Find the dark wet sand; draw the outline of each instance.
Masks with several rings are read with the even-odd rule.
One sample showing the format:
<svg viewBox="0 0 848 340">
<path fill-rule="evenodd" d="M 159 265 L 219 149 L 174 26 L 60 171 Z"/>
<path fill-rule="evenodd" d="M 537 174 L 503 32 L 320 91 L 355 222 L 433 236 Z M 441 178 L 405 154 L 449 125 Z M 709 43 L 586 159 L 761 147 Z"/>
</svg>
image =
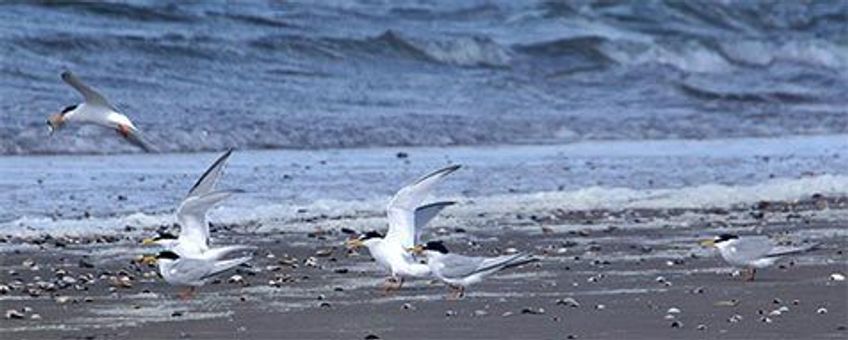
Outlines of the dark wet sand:
<svg viewBox="0 0 848 340">
<path fill-rule="evenodd" d="M 255 235 L 238 233 L 239 227 L 213 235 L 218 238 L 251 243 L 261 247 L 251 268 L 238 269 L 249 285 L 225 282 L 234 272 L 220 276 L 223 282 L 205 286 L 194 300 L 186 302 L 174 298 L 177 291 L 156 277 L 143 277 L 154 268 L 133 266 L 129 248 L 137 238 L 99 245 L 69 245 L 59 248 L 49 242 L 40 251 L 32 247 L 4 254 L 1 283 L 8 285 L 19 279 L 24 283 L 54 279 L 53 269 L 62 265 L 73 274 L 110 272 L 80 292 L 71 287 L 30 297 L 21 286 L 0 297 L 1 310 L 31 308 L 23 320 L 1 319 L 0 336 L 4 339 L 224 339 L 363 339 L 370 334 L 385 339 L 569 339 L 659 339 L 678 338 L 743 339 L 835 339 L 848 337 L 848 284 L 830 279 L 831 273 L 848 273 L 845 251 L 848 240 L 833 230 L 843 230 L 848 217 L 844 201 L 836 200 L 824 205 L 809 202 L 772 204 L 726 211 L 648 211 L 551 213 L 543 217 L 519 217 L 488 221 L 503 228 L 474 228 L 458 233 L 450 220 L 435 222 L 446 230 L 440 236 L 457 252 L 482 254 L 495 253 L 510 247 L 535 252 L 543 261 L 502 273 L 470 289 L 467 298 L 456 302 L 444 299 L 447 291 L 442 285 L 422 280 L 411 282 L 399 292 L 385 297 L 378 289 L 381 274 L 365 252 L 353 255 L 338 247 L 347 236 L 335 230 L 321 235 L 294 233 Z M 771 235 L 787 232 L 825 243 L 819 251 L 784 259 L 780 265 L 760 271 L 755 282 L 744 282 L 711 253 L 697 247 L 696 241 L 721 227 L 741 233 L 758 230 Z M 131 287 L 109 292 L 109 277 L 122 269 L 133 278 Z M 79 259 L 87 253 L 97 260 L 94 268 L 80 268 Z M 50 295 L 71 297 L 80 301 L 59 304 Z M 569 297 L 579 302 L 578 308 L 556 302 Z M 335 248 L 331 253 L 316 257 L 316 249 Z M 38 271 L 21 264 L 27 259 L 34 259 Z M 309 256 L 315 256 L 317 267 L 304 265 Z M 276 277 L 284 277 L 276 288 L 268 284 Z M 789 308 L 780 315 L 768 315 L 782 307 Z M 117 255 L 97 255 L 113 249 Z M 40 320 L 29 319 L 34 312 L 41 316 Z M 25 240 L 7 240 L 16 245 Z M 681 312 L 668 314 L 670 307 Z"/>
</svg>

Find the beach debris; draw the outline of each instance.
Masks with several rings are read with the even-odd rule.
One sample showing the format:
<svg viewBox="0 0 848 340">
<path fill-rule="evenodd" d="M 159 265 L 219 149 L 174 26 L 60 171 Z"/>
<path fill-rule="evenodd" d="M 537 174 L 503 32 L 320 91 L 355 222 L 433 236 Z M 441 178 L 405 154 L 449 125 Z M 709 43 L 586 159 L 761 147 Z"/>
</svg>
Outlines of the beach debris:
<svg viewBox="0 0 848 340">
<path fill-rule="evenodd" d="M 317 258 L 313 257 L 308 257 L 308 258 L 304 260 L 303 264 L 308 267 L 318 267 L 318 262 Z"/>
<path fill-rule="evenodd" d="M 13 289 L 9 286 L 4 284 L 0 284 L 0 294 L 4 295 L 10 292 Z"/>
<path fill-rule="evenodd" d="M 518 250 L 516 248 L 512 247 L 505 249 L 504 253 L 509 255 L 512 254 L 517 254 L 518 252 Z"/>
<path fill-rule="evenodd" d="M 800 300 L 798 299 L 794 299 L 792 302 L 792 304 L 796 306 L 799 305 L 800 305 Z"/>
<path fill-rule="evenodd" d="M 40 314 L 34 313 L 36 314 L 32 314 L 30 317 L 31 320 L 41 320 L 42 318 Z"/>
<path fill-rule="evenodd" d="M 696 326 L 696 329 L 700 331 L 703 331 L 707 329 L 707 326 L 704 324 L 700 324 Z"/>
<path fill-rule="evenodd" d="M 448 310 L 445 312 L 445 316 L 448 317 L 452 317 L 457 315 L 458 314 L 454 311 L 452 310 Z"/>
<path fill-rule="evenodd" d="M 740 322 L 743 318 L 742 316 L 738 314 L 733 314 L 728 320 L 728 322 L 732 323 L 736 323 Z"/>
<path fill-rule="evenodd" d="M 173 317 L 179 317 L 183 316 L 183 312 L 181 311 L 173 311 L 170 316 Z"/>
<path fill-rule="evenodd" d="M 829 277 L 830 280 L 833 281 L 842 282 L 840 281 L 845 281 L 845 275 L 844 275 L 840 273 L 832 273 Z"/>
<path fill-rule="evenodd" d="M 110 279 L 110 283 L 112 287 L 119 288 L 129 288 L 133 287 L 132 280 L 129 276 L 125 275 L 119 275 L 117 276 L 112 276 Z"/>
<path fill-rule="evenodd" d="M 736 299 L 733 299 L 729 300 L 721 300 L 714 303 L 715 306 L 722 307 L 733 307 L 737 306 L 740 302 L 740 301 Z"/>
<path fill-rule="evenodd" d="M 315 252 L 315 256 L 320 257 L 326 257 L 331 256 L 335 249 L 335 247 L 330 247 L 332 248 L 320 249 Z"/>
<path fill-rule="evenodd" d="M 227 282 L 233 284 L 240 284 L 244 285 L 245 283 L 245 281 L 242 275 L 236 274 L 235 274 L 228 278 Z"/>
<path fill-rule="evenodd" d="M 487 311 L 483 310 L 476 310 L 473 312 L 473 316 L 477 317 L 481 317 L 486 316 L 489 314 Z"/>
<path fill-rule="evenodd" d="M 691 293 L 696 294 L 703 294 L 705 290 L 705 288 L 703 287 L 697 287 L 693 289 L 692 288 Z"/>
<path fill-rule="evenodd" d="M 508 311 L 506 312 L 505 312 L 500 316 L 505 317 L 509 317 L 513 315 L 515 313 Z"/>
<path fill-rule="evenodd" d="M 771 318 L 764 316 L 760 318 L 760 321 L 764 323 L 771 323 L 773 322 Z"/>
<path fill-rule="evenodd" d="M 672 322 L 670 326 L 672 328 L 681 328 L 683 327 L 683 323 L 679 321 L 676 320 Z"/>
<path fill-rule="evenodd" d="M 663 276 L 657 276 L 655 279 L 656 282 L 661 283 L 667 282 L 666 278 Z"/>
<path fill-rule="evenodd" d="M 576 299 L 570 297 L 566 297 L 566 298 L 559 299 L 556 301 L 556 305 L 562 305 L 568 307 L 577 308 L 581 305 L 580 304 Z"/>
<path fill-rule="evenodd" d="M 672 307 L 667 310 L 668 315 L 669 314 L 677 314 L 681 313 L 681 311 L 680 309 L 675 307 Z"/>
<path fill-rule="evenodd" d="M 417 308 L 413 305 L 410 303 L 405 303 L 400 307 L 404 310 L 416 310 Z"/>
<path fill-rule="evenodd" d="M 380 337 L 374 334 L 367 334 L 364 339 L 367 340 L 374 340 L 381 339 Z"/>
<path fill-rule="evenodd" d="M 566 339 L 577 339 L 577 336 L 573 334 L 570 334 L 566 336 Z"/>
<path fill-rule="evenodd" d="M 530 307 L 526 307 L 521 310 L 521 314 L 540 315 L 545 314 L 545 310 L 541 307 L 537 308 Z"/>
<path fill-rule="evenodd" d="M 821 307 L 816 310 L 817 315 L 818 314 L 824 314 L 828 313 L 828 311 L 825 307 Z"/>
<path fill-rule="evenodd" d="M 22 319 L 24 318 L 24 314 L 16 310 L 12 309 L 6 311 L 5 316 L 6 319 Z"/>
<path fill-rule="evenodd" d="M 71 301 L 71 298 L 68 296 L 56 296 L 55 298 L 54 296 L 54 301 L 59 304 L 65 304 Z"/>
<path fill-rule="evenodd" d="M 332 307 L 330 303 L 325 301 L 323 303 L 322 301 L 319 305 L 320 308 L 330 308 Z"/>
<path fill-rule="evenodd" d="M 598 310 L 603 310 L 607 307 L 606 306 L 602 304 L 599 304 L 595 306 L 595 309 Z"/>
<path fill-rule="evenodd" d="M 675 319 L 675 316 L 671 314 L 666 314 L 664 317 L 664 319 L 669 320 Z"/>
</svg>

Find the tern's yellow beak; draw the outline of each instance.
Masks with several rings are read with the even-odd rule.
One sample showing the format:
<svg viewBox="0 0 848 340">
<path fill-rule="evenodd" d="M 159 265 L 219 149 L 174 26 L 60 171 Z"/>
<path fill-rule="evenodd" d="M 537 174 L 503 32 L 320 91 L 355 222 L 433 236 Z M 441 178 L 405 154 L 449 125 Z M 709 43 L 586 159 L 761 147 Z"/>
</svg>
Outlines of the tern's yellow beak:
<svg viewBox="0 0 848 340">
<path fill-rule="evenodd" d="M 147 238 L 143 240 L 142 240 L 141 244 L 145 246 L 147 246 L 155 244 L 155 240 L 151 238 Z"/>
<path fill-rule="evenodd" d="M 706 239 L 708 240 L 703 240 L 699 242 L 702 247 L 714 247 L 715 245 L 715 240 L 713 239 Z"/>
<path fill-rule="evenodd" d="M 407 249 L 407 251 L 414 254 L 419 255 L 424 251 L 424 247 L 421 245 L 417 245 L 415 246 Z"/>
<path fill-rule="evenodd" d="M 354 250 L 364 246 L 364 244 L 360 239 L 356 238 L 354 239 L 350 239 L 346 241 L 346 245 L 348 249 Z"/>
</svg>

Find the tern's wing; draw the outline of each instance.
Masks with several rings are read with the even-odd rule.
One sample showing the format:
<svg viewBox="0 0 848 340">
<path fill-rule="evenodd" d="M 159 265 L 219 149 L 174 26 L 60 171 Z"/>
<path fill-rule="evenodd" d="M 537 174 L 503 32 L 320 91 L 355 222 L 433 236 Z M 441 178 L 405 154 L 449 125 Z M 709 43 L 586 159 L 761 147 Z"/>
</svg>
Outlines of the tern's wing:
<svg viewBox="0 0 848 340">
<path fill-rule="evenodd" d="M 203 253 L 203 258 L 213 260 L 219 260 L 229 254 L 236 252 L 242 251 L 253 250 L 257 248 L 255 246 L 241 245 L 232 245 L 230 246 L 226 246 L 218 247 L 210 249 Z"/>
<path fill-rule="evenodd" d="M 444 266 L 439 270 L 439 274 L 444 277 L 450 279 L 460 279 L 468 276 L 474 273 L 482 265 L 486 258 L 465 256 L 456 254 L 446 254 L 440 258 L 441 264 Z"/>
<path fill-rule="evenodd" d="M 446 201 L 444 202 L 438 202 L 429 204 L 419 207 L 415 210 L 414 225 L 415 233 L 414 244 L 420 244 L 421 235 L 425 226 L 442 210 L 446 207 L 454 204 L 457 202 Z"/>
<path fill-rule="evenodd" d="M 146 152 L 154 153 L 160 151 L 156 147 L 147 140 L 141 133 L 141 132 L 134 128 L 132 128 L 124 134 L 124 138 L 130 143 L 139 147 Z"/>
<path fill-rule="evenodd" d="M 765 257 L 774 257 L 794 254 L 801 253 L 813 250 L 817 248 L 821 244 L 814 244 L 806 246 L 801 247 L 779 246 L 774 247 Z"/>
<path fill-rule="evenodd" d="M 229 149 L 224 153 L 207 169 L 190 190 L 187 197 L 202 195 L 211 192 L 214 188 L 223 171 L 225 165 L 233 150 Z"/>
<path fill-rule="evenodd" d="M 387 209 L 387 213 L 389 225 L 389 229 L 385 238 L 387 240 L 400 243 L 404 248 L 409 248 L 415 246 L 415 210 L 428 195 L 436 183 L 447 175 L 460 168 L 460 165 L 454 165 L 436 171 L 401 189 L 392 199 L 389 203 Z"/>
<path fill-rule="evenodd" d="M 167 272 L 162 275 L 168 275 L 169 281 L 188 284 L 195 283 L 249 261 L 252 257 L 241 257 L 236 259 L 220 261 L 212 261 L 189 258 L 181 258 L 173 263 L 170 267 L 165 269 Z"/>
<path fill-rule="evenodd" d="M 209 273 L 204 276 L 204 279 L 222 272 L 230 269 L 247 262 L 251 260 L 252 256 L 247 256 L 243 257 L 237 258 L 235 259 L 218 261 L 214 262 L 213 268 Z"/>
<path fill-rule="evenodd" d="M 774 247 L 773 243 L 767 236 L 741 236 L 731 248 L 730 250 L 734 258 L 745 261 L 755 260 L 766 256 Z"/>
<path fill-rule="evenodd" d="M 177 218 L 181 226 L 179 237 L 181 242 L 191 242 L 202 247 L 208 246 L 209 232 L 209 228 L 205 217 L 208 210 L 218 203 L 224 200 L 233 194 L 240 191 L 229 190 L 227 191 L 215 191 L 199 196 L 190 196 L 184 200 L 178 209 L 177 214 Z"/>
<path fill-rule="evenodd" d="M 114 107 L 102 95 L 84 83 L 70 71 L 66 71 L 62 73 L 61 77 L 64 81 L 75 89 L 83 96 L 86 103 L 90 105 L 108 108 L 114 111 L 119 111 Z"/>
</svg>

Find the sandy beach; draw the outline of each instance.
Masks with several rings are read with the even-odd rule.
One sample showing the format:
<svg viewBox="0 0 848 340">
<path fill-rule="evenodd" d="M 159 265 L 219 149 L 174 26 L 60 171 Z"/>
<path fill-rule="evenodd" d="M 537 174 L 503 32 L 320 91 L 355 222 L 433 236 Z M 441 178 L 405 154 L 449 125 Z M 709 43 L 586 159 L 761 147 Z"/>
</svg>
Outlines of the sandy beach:
<svg viewBox="0 0 848 340">
<path fill-rule="evenodd" d="M 307 222 L 316 228 L 313 232 L 250 233 L 256 226 L 232 225 L 212 229 L 216 238 L 258 246 L 255 260 L 202 289 L 191 302 L 176 299 L 177 290 L 163 283 L 151 267 L 134 264 L 130 249 L 138 249 L 136 237 L 99 237 L 46 239 L 37 237 L 4 239 L 4 244 L 17 249 L 3 255 L 2 284 L 10 289 L 0 296 L 1 309 L 20 311 L 22 319 L 4 319 L 0 330 L 5 339 L 113 339 L 117 338 L 266 339 L 420 339 L 433 338 L 456 339 L 617 339 L 703 338 L 716 339 L 833 339 L 846 337 L 848 285 L 831 274 L 846 274 L 844 222 L 848 221 L 848 200 L 818 196 L 814 201 L 767 202 L 730 209 L 694 210 L 549 211 L 546 215 L 488 219 L 483 215 L 478 222 L 502 226 L 497 230 L 476 229 L 472 234 L 453 222 L 450 212 L 435 222 L 433 237 L 444 240 L 459 253 L 498 254 L 512 248 L 530 251 L 542 261 L 501 273 L 470 289 L 464 300 L 448 300 L 445 286 L 425 280 L 410 281 L 401 291 L 386 295 L 379 290 L 383 275 L 366 253 L 349 253 L 342 245 L 347 236 L 338 229 L 320 228 L 329 221 L 318 219 Z M 754 282 L 743 281 L 713 253 L 698 246 L 697 241 L 718 230 L 741 232 L 759 231 L 770 235 L 793 234 L 798 242 L 823 242 L 820 250 L 784 259 L 776 266 L 761 271 Z M 55 286 L 66 277 L 78 279 L 65 288 Z M 39 280 L 55 285 L 38 288 Z"/>
</svg>

